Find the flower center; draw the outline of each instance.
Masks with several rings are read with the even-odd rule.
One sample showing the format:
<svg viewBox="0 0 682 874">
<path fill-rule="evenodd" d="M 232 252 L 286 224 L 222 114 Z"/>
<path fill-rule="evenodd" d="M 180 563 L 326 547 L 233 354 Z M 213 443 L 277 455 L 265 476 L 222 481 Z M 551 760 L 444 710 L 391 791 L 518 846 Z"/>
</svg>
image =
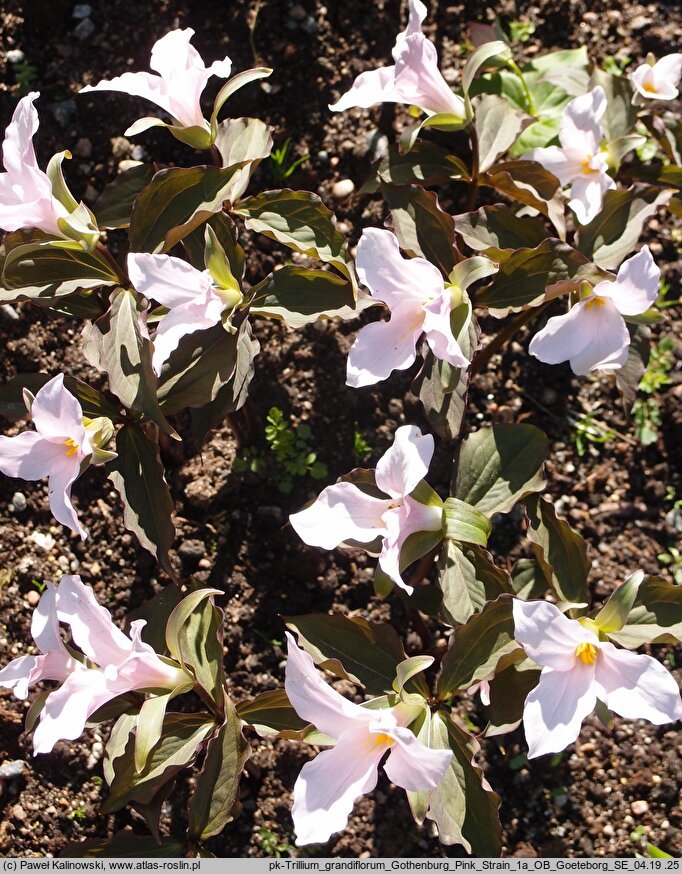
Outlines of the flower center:
<svg viewBox="0 0 682 874">
<path fill-rule="evenodd" d="M 598 647 L 594 644 L 585 642 L 580 644 L 576 647 L 575 654 L 584 664 L 592 665 L 596 662 L 598 651 Z"/>
<path fill-rule="evenodd" d="M 386 746 L 386 747 L 390 746 L 393 742 L 393 738 L 384 733 L 380 733 L 375 736 L 375 741 L 377 745 Z"/>
<path fill-rule="evenodd" d="M 645 91 L 649 92 L 650 93 L 657 93 L 656 88 L 654 84 L 650 82 L 646 82 L 643 87 Z"/>
<path fill-rule="evenodd" d="M 589 153 L 586 158 L 582 163 L 582 169 L 584 173 L 588 174 L 592 174 L 598 172 L 597 169 L 592 166 L 593 154 Z"/>
<path fill-rule="evenodd" d="M 79 446 L 73 439 L 70 438 L 64 441 L 64 446 L 68 448 L 66 454 L 68 458 L 74 455 L 78 452 Z"/>
<path fill-rule="evenodd" d="M 606 299 L 596 295 L 590 299 L 586 303 L 586 309 L 589 311 L 593 306 L 599 308 L 605 305 Z"/>
</svg>

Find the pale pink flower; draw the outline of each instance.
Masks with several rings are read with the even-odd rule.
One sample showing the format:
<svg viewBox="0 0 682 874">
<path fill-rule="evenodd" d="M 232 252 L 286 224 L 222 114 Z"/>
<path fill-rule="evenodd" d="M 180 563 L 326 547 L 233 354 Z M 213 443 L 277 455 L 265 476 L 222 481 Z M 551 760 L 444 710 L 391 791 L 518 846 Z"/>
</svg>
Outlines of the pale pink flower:
<svg viewBox="0 0 682 874">
<path fill-rule="evenodd" d="M 169 312 L 160 319 L 154 338 L 153 369 L 159 375 L 163 364 L 177 347 L 183 337 L 193 332 L 207 329 L 220 322 L 226 309 L 231 312 L 241 295 L 231 290 L 222 289 L 216 286 L 208 270 L 200 271 L 181 259 L 172 256 L 141 253 L 129 253 L 127 260 L 128 272 L 133 285 L 138 292 L 168 308 Z"/>
<path fill-rule="evenodd" d="M 682 53 L 674 53 L 660 58 L 654 65 L 644 64 L 640 65 L 630 76 L 632 82 L 637 92 L 643 97 L 648 99 L 671 100 L 678 96 L 677 84 L 682 76 Z"/>
<path fill-rule="evenodd" d="M 201 95 L 210 77 L 215 75 L 221 78 L 229 78 L 231 71 L 231 62 L 228 56 L 221 61 L 216 61 L 207 68 L 198 52 L 189 42 L 195 32 L 190 28 L 171 31 L 155 43 L 152 49 L 150 66 L 158 75 L 145 72 L 125 73 L 111 80 L 103 80 L 94 86 L 85 86 L 80 93 L 99 91 L 117 91 L 149 100 L 167 112 L 180 127 L 202 127 L 209 133 L 210 127 L 203 117 L 200 102 Z M 159 118 L 147 117 L 138 120 L 124 133 L 128 136 L 139 133 L 152 126 L 164 124 Z"/>
<path fill-rule="evenodd" d="M 630 338 L 623 316 L 636 316 L 648 310 L 654 303 L 658 294 L 660 271 L 654 262 L 648 247 L 644 246 L 639 253 L 627 260 L 620 266 L 616 279 L 599 282 L 588 295 L 573 306 L 568 313 L 550 318 L 544 328 L 536 334 L 529 346 L 529 352 L 544 363 L 555 364 L 568 360 L 575 375 L 584 375 L 596 369 L 620 370 L 627 360 Z"/>
<path fill-rule="evenodd" d="M 64 575 L 57 589 L 47 582 L 47 589 L 33 615 L 32 634 L 42 654 L 37 656 L 23 656 L 10 662 L 0 673 L 0 687 L 11 689 L 18 698 L 26 698 L 29 685 L 44 680 L 58 680 L 63 684 L 47 696 L 34 735 L 34 753 L 49 753 L 59 740 L 73 740 L 81 734 L 89 717 L 109 700 L 132 691 L 171 691 L 182 687 L 191 688 L 192 679 L 177 666 L 161 659 L 141 637 L 145 620 L 131 622 L 129 638 L 114 624 L 108 611 L 96 601 L 92 588 L 84 584 L 78 575 Z M 69 654 L 60 636 L 59 623 L 69 624 L 73 642 L 96 667 L 90 668 Z"/>
<path fill-rule="evenodd" d="M 461 98 L 453 92 L 439 71 L 436 47 L 422 34 L 421 25 L 427 14 L 426 6 L 419 0 L 410 0 L 408 24 L 405 31 L 399 34 L 392 52 L 396 64 L 360 74 L 350 89 L 334 104 L 329 106 L 332 111 L 342 111 L 351 107 L 367 108 L 377 103 L 394 102 L 417 106 L 429 115 L 444 114 L 453 115 L 462 120 L 465 116 L 465 106 Z"/>
<path fill-rule="evenodd" d="M 364 229 L 358 245 L 356 264 L 359 278 L 369 289 L 375 300 L 385 303 L 391 312 L 390 321 L 372 322 L 361 329 L 350 351 L 347 364 L 347 384 L 354 387 L 370 385 L 387 378 L 392 371 L 406 369 L 415 361 L 417 341 L 423 332 L 436 358 L 446 361 L 454 367 L 467 367 L 469 362 L 452 333 L 450 323 L 452 300 L 450 288 L 446 288 L 440 271 L 424 258 L 418 257 L 407 259 L 401 255 L 397 238 L 390 231 L 381 229 Z"/>
<path fill-rule="evenodd" d="M 424 505 L 410 496 L 427 472 L 435 448 L 432 435 L 422 435 L 418 427 L 405 425 L 397 429 L 393 444 L 379 460 L 376 469 L 376 485 L 388 498 L 371 497 L 350 482 L 342 482 L 326 487 L 311 506 L 289 517 L 292 527 L 307 544 L 329 550 L 351 539 L 367 545 L 380 536 L 383 540 L 379 561 L 382 570 L 400 587 L 411 593 L 413 588 L 405 583 L 400 574 L 400 553 L 403 545 L 410 534 L 420 531 L 437 531 L 443 524 L 443 506 Z"/>
<path fill-rule="evenodd" d="M 617 648 L 577 621 L 569 619 L 554 605 L 543 601 L 527 602 L 515 598 L 513 605 L 515 636 L 528 657 L 543 667 L 538 685 L 529 693 L 524 706 L 523 719 L 529 758 L 561 751 L 577 739 L 582 722 L 600 700 L 613 712 L 627 718 L 642 718 L 658 725 L 682 719 L 682 703 L 676 682 L 664 667 L 652 657 Z"/>
<path fill-rule="evenodd" d="M 49 500 L 51 512 L 58 521 L 80 535 L 83 540 L 88 536 L 80 524 L 75 510 L 71 502 L 71 486 L 79 475 L 82 462 L 91 456 L 93 449 L 83 421 L 83 412 L 78 400 L 65 388 L 63 374 L 59 374 L 47 382 L 36 394 L 30 410 L 36 431 L 24 431 L 15 437 L 0 436 L 0 471 L 8 476 L 31 480 L 36 480 L 48 477 Z"/>
<path fill-rule="evenodd" d="M 559 137 L 561 148 L 554 146 L 533 149 L 523 157 L 528 160 L 536 161 L 558 178 L 563 188 L 571 183 L 570 199 L 568 205 L 574 212 L 580 224 L 588 224 L 599 212 L 606 191 L 615 187 L 615 183 L 608 173 L 608 155 L 599 149 L 603 134 L 600 122 L 607 108 L 607 100 L 603 87 L 597 86 L 586 94 L 572 100 L 566 105 L 560 126 Z"/>
<path fill-rule="evenodd" d="M 287 632 L 288 653 L 285 677 L 285 689 L 290 702 L 300 717 L 312 724 L 325 735 L 336 741 L 335 745 L 304 765 L 294 787 L 294 801 L 292 812 L 298 846 L 326 842 L 332 834 L 345 828 L 356 798 L 373 790 L 377 783 L 379 763 L 387 752 L 384 771 L 394 784 L 408 791 L 421 791 L 435 788 L 443 777 L 452 759 L 451 750 L 431 749 L 423 745 L 407 727 L 420 714 L 420 708 L 400 703 L 392 708 L 370 709 L 348 701 L 322 680 L 310 656 L 298 647 L 292 635 Z"/>
<path fill-rule="evenodd" d="M 39 127 L 38 114 L 33 104 L 40 92 L 31 92 L 20 100 L 14 112 L 12 120 L 6 130 L 2 149 L 5 172 L 0 174 L 0 228 L 10 232 L 25 228 L 37 228 L 48 234 L 63 237 L 57 219 L 68 217 L 69 212 L 61 202 L 54 197 L 51 180 L 38 166 L 32 140 Z"/>
</svg>

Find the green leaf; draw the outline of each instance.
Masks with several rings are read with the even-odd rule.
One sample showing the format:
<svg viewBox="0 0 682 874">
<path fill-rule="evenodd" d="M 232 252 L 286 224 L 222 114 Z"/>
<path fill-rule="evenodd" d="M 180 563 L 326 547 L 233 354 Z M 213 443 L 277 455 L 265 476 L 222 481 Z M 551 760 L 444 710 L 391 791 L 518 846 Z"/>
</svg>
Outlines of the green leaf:
<svg viewBox="0 0 682 874">
<path fill-rule="evenodd" d="M 456 628 L 450 639 L 450 645 L 442 661 L 438 685 L 438 694 L 441 699 L 448 699 L 459 690 L 464 690 L 482 680 L 492 678 L 501 662 L 506 666 L 522 657 L 523 652 L 514 637 L 514 624 L 512 614 L 513 597 L 503 594 L 494 601 L 487 603 L 480 612 L 473 614 L 465 624 Z"/>
<path fill-rule="evenodd" d="M 511 57 L 511 52 L 509 46 L 504 42 L 500 40 L 485 43 L 481 45 L 473 51 L 467 60 L 462 71 L 462 87 L 468 107 L 470 110 L 469 94 L 474 78 L 481 67 L 494 57 L 503 57 L 505 60 Z"/>
<path fill-rule="evenodd" d="M 536 247 L 518 249 L 501 262 L 491 284 L 481 291 L 477 298 L 477 305 L 488 307 L 493 315 L 501 317 L 511 311 L 515 312 L 527 306 L 534 306 L 578 288 L 581 282 L 586 280 L 595 283 L 610 276 L 590 262 L 586 257 L 567 244 L 557 239 L 546 239 Z"/>
<path fill-rule="evenodd" d="M 73 248 L 52 243 L 42 234 L 35 234 L 36 240 L 32 241 L 28 232 L 20 231 L 6 235 L 0 250 L 0 303 L 13 303 L 24 300 L 48 303 L 83 290 L 115 285 L 120 281 L 108 262 L 103 260 L 96 250 L 92 252 L 83 251 L 81 247 Z"/>
<path fill-rule="evenodd" d="M 169 692 L 165 694 L 150 697 L 143 702 L 138 716 L 135 734 L 134 758 L 136 771 L 141 772 L 147 762 L 150 752 L 160 739 L 167 707 L 173 693 Z"/>
<path fill-rule="evenodd" d="M 209 271 L 212 279 L 218 288 L 234 292 L 235 306 L 239 303 L 242 297 L 240 281 L 241 277 L 237 277 L 233 274 L 229 256 L 211 225 L 208 221 L 204 227 L 205 232 L 204 243 L 204 261 L 205 269 Z"/>
<path fill-rule="evenodd" d="M 210 225 L 218 242 L 228 258 L 230 270 L 234 278 L 241 284 L 245 271 L 245 255 L 244 250 L 238 241 L 239 235 L 235 222 L 225 213 L 221 212 L 210 217 L 205 225 L 196 229 L 182 240 L 182 245 L 186 252 L 192 265 L 201 272 L 206 267 L 205 238 L 205 227 Z"/>
<path fill-rule="evenodd" d="M 226 120 L 218 125 L 215 144 L 222 158 L 223 167 L 230 167 L 235 164 L 245 164 L 233 180 L 231 188 L 226 198 L 233 204 L 237 203 L 247 188 L 251 177 L 262 160 L 268 157 L 272 149 L 273 143 L 272 134 L 273 128 L 258 119 L 252 118 L 236 118 Z"/>
<path fill-rule="evenodd" d="M 453 753 L 451 764 L 438 786 L 427 793 L 408 792 L 408 798 L 415 814 L 428 807 L 427 817 L 436 824 L 440 841 L 445 845 L 462 844 L 466 851 L 482 857 L 498 857 L 500 850 L 500 825 L 497 812 L 500 804 L 500 797 L 492 791 L 481 770 L 473 761 L 480 748 L 478 742 L 446 713 L 441 711 L 436 713 L 428 713 L 418 736 L 422 743 L 433 749 L 450 749 Z"/>
<path fill-rule="evenodd" d="M 591 563 L 587 556 L 587 544 L 579 534 L 573 530 L 565 520 L 557 516 L 555 507 L 551 500 L 537 495 L 531 495 L 524 500 L 528 522 L 527 535 L 532 542 L 535 555 L 549 585 L 561 601 L 572 603 L 589 603 L 590 597 L 587 582 L 591 567 Z"/>
<path fill-rule="evenodd" d="M 444 503 L 445 539 L 486 546 L 492 529 L 492 525 L 486 516 L 479 511 L 458 499 L 449 496 Z"/>
<path fill-rule="evenodd" d="M 391 145 L 385 157 L 378 163 L 378 178 L 382 182 L 398 186 L 416 183 L 425 187 L 446 184 L 452 181 L 469 181 L 469 174 L 467 168 L 459 158 L 429 141 L 419 139 L 408 153 L 402 154 L 397 145 Z"/>
<path fill-rule="evenodd" d="M 301 739 L 309 724 L 298 715 L 291 704 L 284 689 L 278 689 L 265 692 L 248 701 L 238 704 L 236 710 L 242 720 L 257 731 L 260 736 L 265 737 L 276 735 L 290 739 Z"/>
<path fill-rule="evenodd" d="M 391 691 L 398 665 L 406 658 L 401 642 L 391 625 L 373 623 L 358 617 L 351 618 L 338 614 L 308 614 L 295 617 L 284 617 L 285 624 L 298 633 L 300 646 L 311 655 L 316 664 L 336 675 L 363 686 L 369 694 L 376 695 Z"/>
<path fill-rule="evenodd" d="M 50 181 L 52 189 L 52 194 L 65 208 L 70 213 L 78 210 L 79 205 L 69 190 L 63 175 L 62 164 L 65 159 L 72 159 L 72 154 L 66 150 L 53 155 L 48 164 L 46 170 L 46 174 Z"/>
<path fill-rule="evenodd" d="M 636 600 L 640 585 L 644 579 L 643 571 L 637 571 L 630 576 L 613 591 L 603 606 L 593 618 L 593 620 L 603 633 L 608 634 L 620 631 L 626 623 Z"/>
<path fill-rule="evenodd" d="M 117 175 L 113 181 L 106 186 L 94 205 L 94 210 L 100 228 L 104 229 L 125 228 L 129 227 L 134 202 L 143 189 L 150 183 L 156 172 L 153 166 L 149 164 L 139 164 Z"/>
<path fill-rule="evenodd" d="M 578 235 L 578 249 L 600 267 L 615 270 L 628 255 L 633 252 L 642 233 L 646 221 L 655 214 L 659 207 L 668 203 L 673 191 L 637 184 L 626 190 L 613 189 L 606 192 L 601 210 L 589 224 L 580 227 Z"/>
<path fill-rule="evenodd" d="M 230 78 L 220 89 L 215 99 L 211 119 L 211 126 L 212 130 L 216 130 L 217 117 L 222 107 L 232 94 L 246 85 L 256 80 L 269 77 L 273 71 L 271 68 L 263 67 L 256 67 L 239 72 Z"/>
<path fill-rule="evenodd" d="M 204 740 L 215 729 L 215 723 L 202 713 L 167 713 L 164 719 L 162 737 L 151 753 L 143 770 L 136 774 L 133 751 L 135 740 L 134 735 L 130 734 L 123 754 L 109 762 L 108 768 L 112 778 L 108 778 L 110 793 L 101 808 L 101 813 L 110 813 L 120 809 L 127 803 L 134 802 L 149 804 L 160 789 L 181 770 L 193 762 Z"/>
<path fill-rule="evenodd" d="M 440 609 L 443 621 L 453 626 L 465 623 L 475 613 L 480 612 L 486 602 L 493 600 L 505 593 L 512 593 L 508 575 L 494 564 L 491 554 L 477 546 L 461 545 L 453 541 L 447 541 L 439 556 L 438 565 L 438 585 L 444 595 Z"/>
<path fill-rule="evenodd" d="M 240 777 L 251 751 L 241 732 L 241 721 L 232 703 L 225 694 L 225 720 L 215 736 L 208 742 L 203 766 L 196 779 L 196 787 L 190 802 L 188 820 L 188 835 L 191 839 L 202 841 L 220 833 L 228 822 L 232 820 L 232 811 L 238 800 Z"/>
<path fill-rule="evenodd" d="M 456 247 L 456 240 L 454 218 L 440 208 L 436 194 L 414 186 L 400 188 L 390 185 L 382 184 L 381 191 L 391 212 L 391 222 L 401 247 L 408 255 L 423 257 L 440 268 L 446 279 L 455 266 L 462 258 Z"/>
<path fill-rule="evenodd" d="M 59 858 L 130 858 L 134 859 L 147 858 L 165 858 L 176 859 L 184 857 L 186 852 L 185 842 L 169 837 L 162 838 L 159 844 L 152 835 L 138 835 L 128 828 L 117 832 L 111 839 L 93 838 L 78 842 L 71 842 L 65 845 L 59 854 Z"/>
<path fill-rule="evenodd" d="M 176 168 L 160 170 L 135 200 L 130 223 L 130 249 L 134 252 L 167 252 L 213 214 L 220 212 L 232 188 L 234 177 L 240 174 L 243 164 L 236 164 L 228 168 L 201 166 L 190 168 Z"/>
<path fill-rule="evenodd" d="M 484 206 L 475 212 L 465 213 L 454 217 L 456 230 L 470 248 L 483 253 L 498 261 L 518 249 L 527 248 L 533 249 L 548 237 L 544 222 L 541 218 L 526 216 L 520 218 L 513 209 L 505 205 L 500 204 L 492 206 Z"/>
<path fill-rule="evenodd" d="M 522 558 L 515 562 L 511 574 L 512 586 L 516 596 L 524 600 L 532 600 L 544 597 L 549 587 L 548 581 L 539 562 L 534 559 Z"/>
<path fill-rule="evenodd" d="M 547 217 L 554 226 L 560 238 L 565 239 L 565 206 L 559 181 L 555 176 L 536 161 L 526 160 L 515 160 L 494 165 L 480 177 L 480 184 L 494 189 L 519 202 L 532 207 Z"/>
<path fill-rule="evenodd" d="M 117 457 L 111 463 L 109 478 L 122 499 L 124 514 L 123 519 L 125 527 L 135 535 L 142 546 L 154 556 L 172 580 L 176 580 L 177 576 L 170 562 L 168 553 L 175 537 L 175 530 L 171 520 L 174 509 L 174 504 L 166 481 L 157 443 L 152 443 L 137 425 L 124 425 L 118 432 L 116 439 Z"/>
<path fill-rule="evenodd" d="M 487 95 L 482 97 L 475 107 L 474 118 L 474 124 L 478 139 L 479 157 L 479 172 L 484 172 L 491 168 L 497 158 L 509 149 L 525 126 L 532 120 L 526 114 L 512 108 L 507 101 L 500 97 L 493 95 Z"/>
<path fill-rule="evenodd" d="M 6 418 L 13 419 L 21 418 L 27 415 L 27 411 L 22 394 L 26 388 L 33 396 L 53 377 L 48 374 L 42 373 L 18 374 L 0 387 L 0 414 Z M 64 384 L 68 391 L 76 397 L 81 406 L 84 416 L 92 419 L 102 416 L 106 417 L 115 422 L 121 421 L 119 410 L 115 407 L 98 391 L 75 377 L 65 375 Z"/>
<path fill-rule="evenodd" d="M 393 684 L 393 689 L 399 696 L 409 681 L 432 666 L 435 660 L 433 656 L 427 655 L 419 655 L 408 658 L 397 666 L 396 677 Z"/>
<path fill-rule="evenodd" d="M 649 361 L 651 342 L 651 332 L 647 326 L 643 325 L 627 324 L 630 337 L 630 344 L 628 350 L 628 355 L 625 365 L 621 368 L 615 371 L 616 384 L 621 394 L 626 414 L 629 414 L 636 399 L 640 382 L 646 370 Z"/>
<path fill-rule="evenodd" d="M 167 648 L 171 656 L 185 668 L 190 668 L 200 682 L 196 672 L 202 673 L 202 669 L 207 663 L 209 677 L 208 690 L 212 691 L 213 681 L 213 670 L 210 665 L 215 658 L 218 634 L 222 632 L 222 611 L 214 612 L 213 596 L 223 594 L 220 589 L 200 588 L 193 591 L 180 601 L 172 611 L 167 621 L 165 635 Z M 197 654 L 197 650 L 203 647 L 210 649 L 210 654 Z M 222 636 L 220 642 L 220 667 L 218 672 L 222 672 Z M 199 666 L 195 669 L 194 660 Z M 222 691 L 219 699 L 214 700 L 222 700 Z"/>
<path fill-rule="evenodd" d="M 112 294 L 110 310 L 95 322 L 86 326 L 82 333 L 83 343 L 83 354 L 92 366 L 107 373 L 111 390 L 127 409 L 139 412 L 159 426 L 165 433 L 177 438 L 178 436 L 161 411 L 157 397 L 157 379 L 152 368 L 153 345 L 149 339 L 136 296 L 132 290 L 119 289 Z"/>
<path fill-rule="evenodd" d="M 533 123 L 524 129 L 511 150 L 512 157 L 521 158 L 529 151 L 536 148 L 545 148 L 557 140 L 561 121 L 560 116 L 552 114 L 550 117 L 546 117 Z M 561 102 L 565 105 L 571 97 L 560 89 L 553 89 L 557 97 L 563 95 L 565 99 Z"/>
<path fill-rule="evenodd" d="M 147 622 L 142 631 L 142 639 L 152 647 L 156 653 L 163 655 L 167 653 L 166 640 L 165 635 L 167 622 L 172 612 L 184 596 L 178 586 L 166 586 L 150 599 L 146 601 L 138 608 L 129 612 L 127 616 L 127 623 L 137 619 L 142 619 Z"/>
<path fill-rule="evenodd" d="M 614 641 L 629 649 L 636 649 L 647 643 L 671 643 L 676 644 L 682 641 L 682 587 L 656 577 L 647 577 L 640 585 L 634 605 L 623 628 L 618 631 L 610 633 L 609 637 Z"/>
<path fill-rule="evenodd" d="M 333 265 L 345 276 L 353 281 L 352 267 L 345 237 L 336 227 L 333 213 L 324 205 L 319 196 L 311 192 L 284 189 L 265 192 L 241 201 L 238 208 L 232 211 L 244 218 L 246 227 L 275 240 L 293 250 Z"/>
<path fill-rule="evenodd" d="M 535 663 L 525 657 L 523 660 L 509 666 L 497 673 L 490 683 L 490 705 L 488 717 L 489 721 L 485 731 L 487 737 L 505 734 L 515 729 L 522 722 L 525 699 L 538 682 L 541 670 Z"/>
<path fill-rule="evenodd" d="M 252 313 L 282 319 L 289 327 L 298 328 L 322 318 L 350 318 L 358 314 L 355 304 L 353 285 L 350 281 L 330 272 L 287 265 L 272 273 L 252 290 L 254 296 L 251 307 Z"/>
<path fill-rule="evenodd" d="M 542 467 L 548 452 L 548 442 L 544 433 L 532 425 L 520 424 L 500 424 L 484 428 L 469 435 L 461 444 L 455 479 L 451 490 L 454 496 L 471 505 L 489 517 L 497 513 L 507 513 L 523 496 L 544 489 L 545 483 Z"/>
</svg>

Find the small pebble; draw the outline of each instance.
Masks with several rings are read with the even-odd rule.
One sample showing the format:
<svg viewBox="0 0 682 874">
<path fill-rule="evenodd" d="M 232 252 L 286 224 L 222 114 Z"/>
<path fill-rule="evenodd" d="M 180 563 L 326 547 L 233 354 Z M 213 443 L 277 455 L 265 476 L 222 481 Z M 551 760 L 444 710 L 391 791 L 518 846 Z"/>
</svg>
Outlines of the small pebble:
<svg viewBox="0 0 682 874">
<path fill-rule="evenodd" d="M 54 538 L 51 534 L 45 534 L 39 531 L 35 531 L 31 534 L 30 538 L 36 546 L 46 552 L 50 552 L 55 545 L 56 542 Z"/>
<path fill-rule="evenodd" d="M 23 62 L 25 59 L 25 55 L 23 51 L 19 49 L 14 49 L 6 52 L 6 57 L 7 61 L 11 64 L 17 64 Z"/>
<path fill-rule="evenodd" d="M 75 99 L 70 98 L 49 105 L 48 108 L 52 113 L 60 127 L 65 128 L 69 125 L 76 111 L 76 103 Z"/>
<path fill-rule="evenodd" d="M 301 22 L 305 20 L 308 16 L 308 14 L 303 6 L 299 4 L 295 4 L 291 9 L 289 14 L 291 18 L 297 21 Z"/>
<path fill-rule="evenodd" d="M 89 158 L 92 153 L 92 144 L 90 139 L 86 137 L 80 137 L 76 143 L 74 149 L 75 153 L 80 157 L 85 158 Z"/>
<path fill-rule="evenodd" d="M 92 9 L 91 5 L 87 4 L 77 4 L 74 8 L 71 16 L 75 19 L 80 20 L 89 18 L 92 13 Z"/>
<path fill-rule="evenodd" d="M 27 500 L 24 494 L 20 492 L 16 492 L 12 498 L 11 504 L 11 508 L 13 512 L 21 512 L 26 509 L 27 504 Z"/>
<path fill-rule="evenodd" d="M 645 800 L 637 800 L 630 803 L 631 812 L 637 816 L 641 816 L 647 812 L 649 808 L 648 802 Z"/>
<path fill-rule="evenodd" d="M 16 760 L 3 763 L 0 767 L 0 781 L 5 781 L 9 782 L 17 779 L 23 775 L 26 768 L 26 762 L 23 760 Z"/>
<path fill-rule="evenodd" d="M 338 180 L 332 187 L 332 194 L 335 199 L 343 199 L 350 196 L 355 189 L 354 182 L 349 178 Z"/>
<path fill-rule="evenodd" d="M 40 601 L 41 596 L 37 590 L 31 590 L 26 593 L 25 599 L 29 606 L 33 608 L 37 606 Z"/>
<path fill-rule="evenodd" d="M 94 34 L 96 27 L 90 18 L 83 18 L 73 31 L 76 38 L 83 42 L 90 38 Z"/>
</svg>

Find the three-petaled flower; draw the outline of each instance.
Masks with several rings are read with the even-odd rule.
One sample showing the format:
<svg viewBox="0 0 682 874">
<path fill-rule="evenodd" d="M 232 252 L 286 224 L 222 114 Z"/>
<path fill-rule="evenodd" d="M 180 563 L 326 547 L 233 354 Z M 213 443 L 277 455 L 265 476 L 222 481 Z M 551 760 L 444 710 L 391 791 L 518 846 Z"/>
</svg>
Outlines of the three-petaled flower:
<svg viewBox="0 0 682 874">
<path fill-rule="evenodd" d="M 412 588 L 402 580 L 400 568 L 401 549 L 410 534 L 421 531 L 437 531 L 443 526 L 443 505 L 426 505 L 410 496 L 427 473 L 434 449 L 434 441 L 431 435 L 422 435 L 418 427 L 405 425 L 397 429 L 393 444 L 379 460 L 376 469 L 376 486 L 390 497 L 380 498 L 367 494 L 349 482 L 342 482 L 326 487 L 311 506 L 289 517 L 293 528 L 307 544 L 331 550 L 348 539 L 368 544 L 378 537 L 384 538 L 379 558 L 379 566 L 397 584 L 411 594 Z"/>
<path fill-rule="evenodd" d="M 295 784 L 292 813 L 298 846 L 327 841 L 332 834 L 345 828 L 356 798 L 373 790 L 377 783 L 379 763 L 387 752 L 384 771 L 394 784 L 409 791 L 421 791 L 435 788 L 443 777 L 452 759 L 452 751 L 430 749 L 422 744 L 407 726 L 419 716 L 421 707 L 400 703 L 391 708 L 371 709 L 348 701 L 322 680 L 310 656 L 298 647 L 292 635 L 287 632 L 288 654 L 285 675 L 285 689 L 292 706 L 300 716 L 337 743 L 331 748 L 322 752 L 312 761 L 305 764 Z"/>
<path fill-rule="evenodd" d="M 391 313 L 391 320 L 370 323 L 361 329 L 349 353 L 347 364 L 347 384 L 354 387 L 371 385 L 388 377 L 392 371 L 406 369 L 415 361 L 417 341 L 423 332 L 436 358 L 446 361 L 454 367 L 467 367 L 469 362 L 452 333 L 450 316 L 453 305 L 452 290 L 445 287 L 443 278 L 437 267 L 422 257 L 405 258 L 401 255 L 397 238 L 391 231 L 380 229 L 365 229 L 358 244 L 356 264 L 359 278 L 369 289 L 375 300 L 385 303 Z"/>
<path fill-rule="evenodd" d="M 154 340 L 154 350 L 152 364 L 154 371 L 159 375 L 162 365 L 176 348 L 184 336 L 194 332 L 207 329 L 220 322 L 224 314 L 229 315 L 243 298 L 236 283 L 230 288 L 219 288 L 208 270 L 200 271 L 181 259 L 172 256 L 141 253 L 129 253 L 127 261 L 128 272 L 132 283 L 138 292 L 156 300 L 170 311 L 159 320 Z"/>
<path fill-rule="evenodd" d="M 566 106 L 560 123 L 559 136 L 561 148 L 554 146 L 533 149 L 523 157 L 528 160 L 536 161 L 557 177 L 563 187 L 571 184 L 570 199 L 568 205 L 574 212 L 580 224 L 588 224 L 600 210 L 605 192 L 615 187 L 615 183 L 608 173 L 608 155 L 599 149 L 603 134 L 600 122 L 607 108 L 607 100 L 603 87 L 597 86 L 587 93 L 570 101 Z"/>
<path fill-rule="evenodd" d="M 643 718 L 658 725 L 682 719 L 682 703 L 676 682 L 664 667 L 652 657 L 619 649 L 577 620 L 568 619 L 556 606 L 547 602 L 526 602 L 514 599 L 513 612 L 516 639 L 523 647 L 528 657 L 543 667 L 538 685 L 527 696 L 524 707 L 523 719 L 529 758 L 560 751 L 578 738 L 582 721 L 594 708 L 598 699 L 618 715 L 628 718 Z"/>
<path fill-rule="evenodd" d="M 620 369 L 627 360 L 630 338 L 624 317 L 642 314 L 653 305 L 658 294 L 660 271 L 646 245 L 638 254 L 622 263 L 614 280 L 603 280 L 587 291 L 584 297 L 572 307 L 568 313 L 550 318 L 544 328 L 536 334 L 529 346 L 529 352 L 544 363 L 555 364 L 568 360 L 575 374 L 584 375 L 596 369 Z"/>
<path fill-rule="evenodd" d="M 342 111 L 351 107 L 367 108 L 377 103 L 393 102 L 416 106 L 430 116 L 444 114 L 463 119 L 466 113 L 463 100 L 451 90 L 439 70 L 436 48 L 422 33 L 421 25 L 427 14 L 426 6 L 419 0 L 410 0 L 408 26 L 398 36 L 392 52 L 395 64 L 360 74 L 350 89 L 334 104 L 329 106 L 332 111 Z"/>
<path fill-rule="evenodd" d="M 8 476 L 37 481 L 48 475 L 50 509 L 55 518 L 85 539 L 87 535 L 80 523 L 71 501 L 71 486 L 79 475 L 82 462 L 92 456 L 93 448 L 83 420 L 83 412 L 78 400 L 65 388 L 63 374 L 59 374 L 47 382 L 36 394 L 30 410 L 36 431 L 25 431 L 14 437 L 0 436 L 0 471 Z"/>
<path fill-rule="evenodd" d="M 631 75 L 631 80 L 637 92 L 643 97 L 648 99 L 671 100 L 678 96 L 677 84 L 682 76 L 682 53 L 674 53 L 660 58 L 657 62 L 651 65 L 647 63 L 640 65 Z"/>
<path fill-rule="evenodd" d="M 108 610 L 97 603 L 93 590 L 76 575 L 64 575 L 57 588 L 49 583 L 32 617 L 32 635 L 41 655 L 18 657 L 0 671 L 0 687 L 11 689 L 17 698 L 26 699 L 29 686 L 43 680 L 58 680 L 62 685 L 47 696 L 34 735 L 34 753 L 49 753 L 59 740 L 72 740 L 80 735 L 92 714 L 109 700 L 132 691 L 165 692 L 192 688 L 192 678 L 169 660 L 163 660 L 140 638 L 145 620 L 131 622 L 129 638 L 114 624 Z M 73 642 L 95 667 L 89 667 L 69 652 L 60 635 L 60 623 L 69 624 Z"/>
</svg>

